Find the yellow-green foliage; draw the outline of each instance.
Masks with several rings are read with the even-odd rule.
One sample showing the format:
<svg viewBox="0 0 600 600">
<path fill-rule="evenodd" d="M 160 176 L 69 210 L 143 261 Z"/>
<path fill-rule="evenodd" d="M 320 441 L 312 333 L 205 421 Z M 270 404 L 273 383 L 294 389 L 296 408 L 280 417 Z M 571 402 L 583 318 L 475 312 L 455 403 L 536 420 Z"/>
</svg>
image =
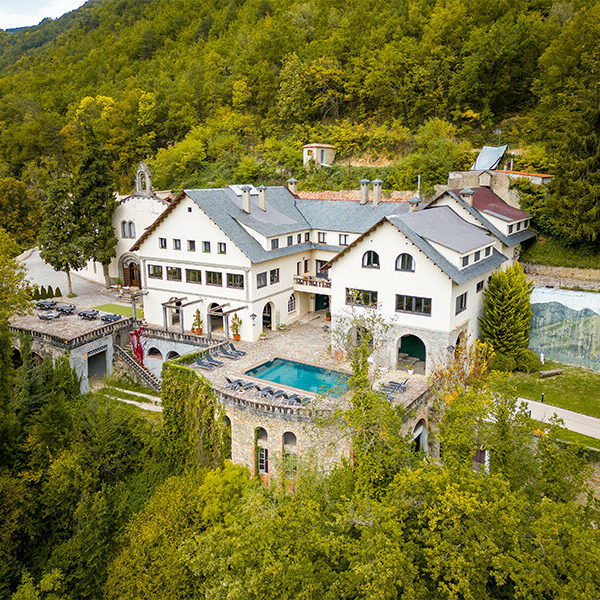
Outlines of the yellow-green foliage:
<svg viewBox="0 0 600 600">
<path fill-rule="evenodd" d="M 221 417 L 221 410 L 210 382 L 199 376 L 192 370 L 168 361 L 164 366 L 162 376 L 161 397 L 163 408 L 163 430 L 166 452 L 171 462 L 181 468 L 188 466 L 204 466 L 215 467 L 221 465 L 225 454 L 226 432 Z"/>
</svg>

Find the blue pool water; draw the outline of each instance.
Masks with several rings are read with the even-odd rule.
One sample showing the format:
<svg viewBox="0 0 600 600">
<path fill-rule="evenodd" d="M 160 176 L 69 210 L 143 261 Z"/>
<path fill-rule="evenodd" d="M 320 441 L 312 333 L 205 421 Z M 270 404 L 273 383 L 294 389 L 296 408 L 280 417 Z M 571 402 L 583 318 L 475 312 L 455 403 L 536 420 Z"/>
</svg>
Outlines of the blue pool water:
<svg viewBox="0 0 600 600">
<path fill-rule="evenodd" d="M 322 393 L 337 398 L 348 391 L 348 375 L 338 372 L 286 359 L 276 358 L 263 364 L 246 371 L 247 375 L 261 379 L 314 393 Z"/>
</svg>

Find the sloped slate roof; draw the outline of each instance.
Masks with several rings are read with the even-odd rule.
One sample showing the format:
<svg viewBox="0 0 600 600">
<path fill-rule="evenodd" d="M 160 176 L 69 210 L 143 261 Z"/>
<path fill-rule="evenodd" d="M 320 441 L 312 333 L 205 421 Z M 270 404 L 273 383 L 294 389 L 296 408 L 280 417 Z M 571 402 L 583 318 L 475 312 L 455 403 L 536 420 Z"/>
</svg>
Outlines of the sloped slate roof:
<svg viewBox="0 0 600 600">
<path fill-rule="evenodd" d="M 321 229 L 352 233 L 362 233 L 387 215 L 408 213 L 409 207 L 407 203 L 386 202 L 375 206 L 370 202 L 363 204 L 356 202 L 343 202 L 332 200 L 305 200 L 297 199 L 296 204 L 298 209 L 304 216 L 313 229 Z"/>
<path fill-rule="evenodd" d="M 508 204 L 488 187 L 481 186 L 474 189 L 473 202 L 473 207 L 479 211 L 487 213 L 507 221 L 515 221 L 525 219 L 529 217 L 529 213 L 514 207 Z M 456 195 L 460 195 L 460 190 L 456 189 L 452 190 Z"/>
<path fill-rule="evenodd" d="M 489 170 L 496 169 L 508 147 L 508 145 L 503 145 L 501 146 L 483 146 L 483 147 L 471 168 L 471 170 Z"/>
<path fill-rule="evenodd" d="M 457 252 L 463 254 L 490 244 L 496 240 L 482 227 L 474 226 L 463 219 L 447 205 L 426 210 L 411 212 L 402 216 L 402 221 L 423 238 L 432 241 Z M 395 223 L 393 217 L 390 222 Z"/>
</svg>

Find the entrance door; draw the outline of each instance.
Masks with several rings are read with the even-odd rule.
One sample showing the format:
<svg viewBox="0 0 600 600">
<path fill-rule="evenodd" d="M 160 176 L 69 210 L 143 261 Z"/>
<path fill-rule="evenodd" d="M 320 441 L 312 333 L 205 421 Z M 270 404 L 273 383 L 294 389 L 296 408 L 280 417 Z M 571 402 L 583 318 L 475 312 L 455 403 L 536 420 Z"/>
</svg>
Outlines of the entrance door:
<svg viewBox="0 0 600 600">
<path fill-rule="evenodd" d="M 264 308 L 262 318 L 263 316 L 263 329 L 271 329 L 272 327 L 272 308 L 271 303 L 267 303 Z"/>
<path fill-rule="evenodd" d="M 130 285 L 133 287 L 140 287 L 140 272 L 139 267 L 136 263 L 132 262 L 129 267 L 130 273 Z"/>
<path fill-rule="evenodd" d="M 316 311 L 328 309 L 330 304 L 330 298 L 328 295 L 320 294 L 315 294 L 315 309 Z"/>
</svg>

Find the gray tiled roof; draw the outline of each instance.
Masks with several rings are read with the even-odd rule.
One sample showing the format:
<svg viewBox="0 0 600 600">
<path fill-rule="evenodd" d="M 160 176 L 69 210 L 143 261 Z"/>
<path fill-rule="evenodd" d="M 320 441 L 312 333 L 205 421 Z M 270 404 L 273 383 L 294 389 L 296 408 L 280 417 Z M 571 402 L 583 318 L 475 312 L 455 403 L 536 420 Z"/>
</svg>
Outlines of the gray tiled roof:
<svg viewBox="0 0 600 600">
<path fill-rule="evenodd" d="M 477 219 L 496 237 L 505 245 L 511 247 L 521 242 L 535 237 L 535 233 L 528 229 L 512 235 L 508 236 L 499 231 L 493 224 L 484 217 L 482 213 L 467 203 L 457 194 L 452 191 L 446 192 L 472 215 Z M 429 210 L 434 207 L 430 205 L 423 210 Z"/>
<path fill-rule="evenodd" d="M 409 211 L 408 203 L 383 202 L 376 206 L 369 202 L 365 204 L 349 201 L 321 200 L 303 200 L 299 199 L 295 202 L 299 210 L 310 224 L 313 229 L 319 229 L 352 233 L 362 233 L 388 215 L 403 214 Z"/>
<path fill-rule="evenodd" d="M 467 282 L 490 271 L 507 260 L 505 256 L 496 250 L 488 257 L 464 269 L 460 269 L 454 265 L 437 250 L 423 237 L 413 229 L 405 216 L 393 216 L 386 219 L 391 223 L 400 231 L 436 264 L 450 279 L 457 284 L 462 284 Z M 422 210 L 422 215 L 426 212 Z"/>
<path fill-rule="evenodd" d="M 487 230 L 467 222 L 448 206 L 433 207 L 428 210 L 411 212 L 402 216 L 402 220 L 414 231 L 424 238 L 463 254 L 491 244 L 495 241 Z"/>
</svg>

